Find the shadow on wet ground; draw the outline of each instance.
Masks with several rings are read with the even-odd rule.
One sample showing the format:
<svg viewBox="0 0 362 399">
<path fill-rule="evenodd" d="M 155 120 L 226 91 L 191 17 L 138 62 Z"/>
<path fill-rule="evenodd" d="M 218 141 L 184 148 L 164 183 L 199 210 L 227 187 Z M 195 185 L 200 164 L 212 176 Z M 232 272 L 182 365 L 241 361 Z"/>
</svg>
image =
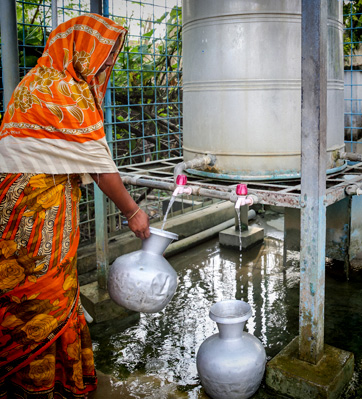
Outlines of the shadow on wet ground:
<svg viewBox="0 0 362 399">
<path fill-rule="evenodd" d="M 266 236 L 263 243 L 241 253 L 236 249 L 221 247 L 216 239 L 168 259 L 179 275 L 179 284 L 176 294 L 168 306 L 161 313 L 136 315 L 128 321 L 116 320 L 90 326 L 94 349 L 96 366 L 99 373 L 99 387 L 93 398 L 143 398 L 166 399 L 184 398 L 195 399 L 208 398 L 201 387 L 196 368 L 196 356 L 198 348 L 206 338 L 217 332 L 216 324 L 209 319 L 208 315 L 211 305 L 222 300 L 234 298 L 244 300 L 252 306 L 253 314 L 244 329 L 259 338 L 266 350 L 268 361 L 272 358 L 298 334 L 299 312 L 299 252 L 287 251 L 285 265 L 283 261 L 283 218 L 281 214 L 271 213 L 256 217 L 255 224 L 264 228 Z M 355 356 L 355 370 L 353 378 L 342 399 L 362 398 L 362 287 L 362 272 L 354 270 L 350 280 L 346 281 L 338 263 L 328 262 L 326 267 L 325 328 L 325 342 L 330 345 L 353 352 Z M 277 398 L 276 394 L 268 391 L 263 383 L 253 398 Z"/>
</svg>

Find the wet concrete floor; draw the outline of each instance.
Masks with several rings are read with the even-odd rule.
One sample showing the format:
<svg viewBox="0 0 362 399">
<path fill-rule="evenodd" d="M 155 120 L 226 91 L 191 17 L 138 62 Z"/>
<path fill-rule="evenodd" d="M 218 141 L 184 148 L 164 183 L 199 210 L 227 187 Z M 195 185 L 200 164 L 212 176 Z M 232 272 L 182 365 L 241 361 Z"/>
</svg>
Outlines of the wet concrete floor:
<svg viewBox="0 0 362 399">
<path fill-rule="evenodd" d="M 94 349 L 96 366 L 99 373 L 99 387 L 92 399 L 135 398 L 174 399 L 178 398 L 201 399 L 209 397 L 203 392 L 197 373 L 195 361 L 198 348 L 206 338 L 217 332 L 216 324 L 209 319 L 208 314 L 211 305 L 222 300 L 234 298 L 247 301 L 253 309 L 253 315 L 246 324 L 245 330 L 260 339 L 266 350 L 268 361 L 274 356 L 298 334 L 299 282 L 299 252 L 288 251 L 285 266 L 283 262 L 283 216 L 276 213 L 268 213 L 258 217 L 254 223 L 265 228 L 266 237 L 263 243 L 241 253 L 236 249 L 221 247 L 216 239 L 168 259 L 179 275 L 179 284 L 176 294 L 168 306 L 161 313 L 136 315 L 128 321 L 115 320 L 90 326 Z M 325 343 L 353 352 L 355 356 L 355 374 L 342 399 L 362 398 L 362 271 L 355 270 L 348 282 L 344 279 L 339 263 L 326 262 Z M 253 398 L 277 398 L 276 394 L 268 391 L 263 383 Z"/>
</svg>

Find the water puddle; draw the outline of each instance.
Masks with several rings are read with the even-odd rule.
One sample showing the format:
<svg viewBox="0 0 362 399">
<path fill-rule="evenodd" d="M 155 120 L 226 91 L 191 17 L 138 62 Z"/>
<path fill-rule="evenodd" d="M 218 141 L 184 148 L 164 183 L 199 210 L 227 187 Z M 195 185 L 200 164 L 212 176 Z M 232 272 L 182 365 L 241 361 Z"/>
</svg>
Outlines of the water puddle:
<svg viewBox="0 0 362 399">
<path fill-rule="evenodd" d="M 268 361 L 274 356 L 298 334 L 299 310 L 299 253 L 288 251 L 286 265 L 283 264 L 283 241 L 267 237 L 263 243 L 244 252 L 241 260 L 239 251 L 221 247 L 216 239 L 168 259 L 179 275 L 179 286 L 170 304 L 161 313 L 136 315 L 127 325 L 117 320 L 90 326 L 94 346 L 95 360 L 97 369 L 113 378 L 112 387 L 121 398 L 142 398 L 173 399 L 177 398 L 206 399 L 197 374 L 195 361 L 198 348 L 206 338 L 218 331 L 216 325 L 208 316 L 211 305 L 221 300 L 234 298 L 246 301 L 251 305 L 253 313 L 244 329 L 259 338 L 265 347 Z M 326 343 L 353 352 L 356 358 L 356 370 L 348 392 L 342 397 L 346 399 L 362 397 L 362 322 L 362 279 L 346 282 L 338 276 L 330 276 L 327 272 L 326 285 L 326 314 L 325 329 Z M 273 398 L 262 385 L 254 398 Z M 106 393 L 100 392 L 101 397 L 108 397 Z"/>
</svg>

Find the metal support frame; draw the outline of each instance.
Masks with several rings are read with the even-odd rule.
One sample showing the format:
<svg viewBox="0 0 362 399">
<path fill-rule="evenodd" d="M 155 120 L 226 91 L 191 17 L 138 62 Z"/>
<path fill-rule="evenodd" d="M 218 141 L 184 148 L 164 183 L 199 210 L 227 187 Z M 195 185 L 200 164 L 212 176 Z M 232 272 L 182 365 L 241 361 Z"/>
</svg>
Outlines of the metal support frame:
<svg viewBox="0 0 362 399">
<path fill-rule="evenodd" d="M 102 15 L 102 0 L 91 0 L 90 3 L 90 9 L 91 13 L 95 13 L 101 15 Z"/>
<path fill-rule="evenodd" d="M 301 209 L 301 240 L 300 263 L 300 285 L 299 356 L 301 360 L 314 364 L 318 363 L 324 352 L 325 255 L 326 235 L 326 130 L 327 74 L 326 66 L 327 44 L 327 0 L 302 0 L 302 92 L 301 187 L 301 195 L 304 205 Z"/>
<path fill-rule="evenodd" d="M 104 105 L 105 113 L 104 111 L 105 119 L 105 128 L 106 138 L 110 151 L 113 157 L 113 128 L 112 111 L 111 104 L 112 106 L 111 89 L 111 85 L 109 80 L 108 84 L 107 89 L 104 100 Z M 115 218 L 116 210 L 116 206 L 112 200 L 109 204 L 109 214 L 112 215 L 109 219 L 110 231 L 113 232 L 116 230 L 116 216 Z M 108 13 L 108 9 L 107 7 L 106 12 Z M 106 16 L 108 17 L 108 14 Z"/>
<path fill-rule="evenodd" d="M 2 68 L 4 91 L 4 109 L 6 109 L 8 102 L 9 102 L 14 90 L 19 82 L 19 62 L 18 51 L 16 8 L 16 0 L 1 0 L 1 10 L 0 15 L 1 31 L 2 61 Z"/>
<path fill-rule="evenodd" d="M 98 284 L 99 288 L 103 289 L 107 289 L 107 273 L 109 264 L 108 259 L 108 240 L 107 217 L 107 205 L 106 198 L 104 194 L 94 182 L 95 187 L 94 188 L 95 199 L 96 209 L 95 216 L 96 238 L 96 248 L 97 270 L 97 274 Z"/>
<path fill-rule="evenodd" d="M 102 289 L 107 289 L 107 273 L 109 264 L 108 257 L 108 239 L 107 216 L 107 200 L 105 195 L 99 188 L 95 182 L 94 185 L 94 190 L 95 196 L 94 200 L 95 206 L 95 218 L 96 240 L 96 250 L 97 272 L 98 286 Z M 92 1 L 91 6 L 91 12 L 95 12 L 96 7 L 98 12 L 101 6 L 101 1 Z M 108 16 L 108 0 L 103 0 L 103 5 L 106 15 L 104 16 Z M 106 97 L 109 101 L 109 90 L 107 90 Z M 106 113 L 106 124 L 107 122 L 107 111 Z"/>
<path fill-rule="evenodd" d="M 124 184 L 170 191 L 175 190 L 174 175 L 174 169 L 183 158 L 170 158 L 167 159 L 125 166 L 119 169 Z M 288 208 L 300 208 L 305 206 L 305 202 L 301 197 L 300 191 L 301 187 L 300 180 L 296 179 L 291 181 L 255 182 L 248 182 L 248 193 L 254 197 L 255 203 L 269 205 L 273 205 Z M 362 193 L 362 163 L 346 166 L 345 170 L 339 171 L 327 176 L 327 188 L 325 196 L 325 204 L 327 207 L 352 195 Z M 225 181 L 215 181 L 210 178 L 197 176 L 188 174 L 188 185 L 192 190 L 192 195 L 227 200 L 236 201 L 236 193 L 235 195 L 236 183 Z"/>
<path fill-rule="evenodd" d="M 106 138 L 111 154 L 113 155 L 113 128 L 112 121 L 113 123 L 112 116 L 112 110 L 111 105 L 112 103 L 110 86 L 110 80 L 109 82 L 104 101 L 105 113 L 105 128 Z M 109 214 L 113 216 L 109 217 L 110 231 L 113 232 L 116 230 L 116 216 L 115 218 L 116 211 L 116 207 L 112 200 L 109 204 Z"/>
<path fill-rule="evenodd" d="M 51 4 L 52 20 L 52 29 L 54 30 L 58 25 L 58 11 L 57 0 L 51 0 Z"/>
</svg>

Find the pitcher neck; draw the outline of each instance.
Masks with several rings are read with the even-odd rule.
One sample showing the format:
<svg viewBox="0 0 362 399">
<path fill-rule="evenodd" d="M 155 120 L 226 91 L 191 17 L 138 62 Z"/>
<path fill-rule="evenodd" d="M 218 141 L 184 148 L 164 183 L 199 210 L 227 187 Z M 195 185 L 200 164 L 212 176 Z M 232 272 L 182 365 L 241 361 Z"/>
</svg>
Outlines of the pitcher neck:
<svg viewBox="0 0 362 399">
<path fill-rule="evenodd" d="M 143 241 L 142 245 L 142 249 L 147 252 L 148 252 L 161 255 L 164 253 L 168 246 L 172 241 L 173 240 L 166 237 L 158 236 L 154 234 L 151 234 L 151 236 Z"/>
<path fill-rule="evenodd" d="M 245 324 L 245 321 L 243 322 L 232 324 L 227 324 L 217 323 L 218 328 L 219 332 L 219 338 L 224 339 L 228 340 L 240 338 L 242 335 Z"/>
<path fill-rule="evenodd" d="M 150 233 L 151 233 L 150 237 L 144 240 L 142 244 L 142 250 L 151 253 L 161 255 L 163 254 L 170 243 L 174 240 L 178 240 L 178 235 L 172 232 L 167 231 L 160 229 L 162 230 L 156 228 L 150 227 Z"/>
</svg>

